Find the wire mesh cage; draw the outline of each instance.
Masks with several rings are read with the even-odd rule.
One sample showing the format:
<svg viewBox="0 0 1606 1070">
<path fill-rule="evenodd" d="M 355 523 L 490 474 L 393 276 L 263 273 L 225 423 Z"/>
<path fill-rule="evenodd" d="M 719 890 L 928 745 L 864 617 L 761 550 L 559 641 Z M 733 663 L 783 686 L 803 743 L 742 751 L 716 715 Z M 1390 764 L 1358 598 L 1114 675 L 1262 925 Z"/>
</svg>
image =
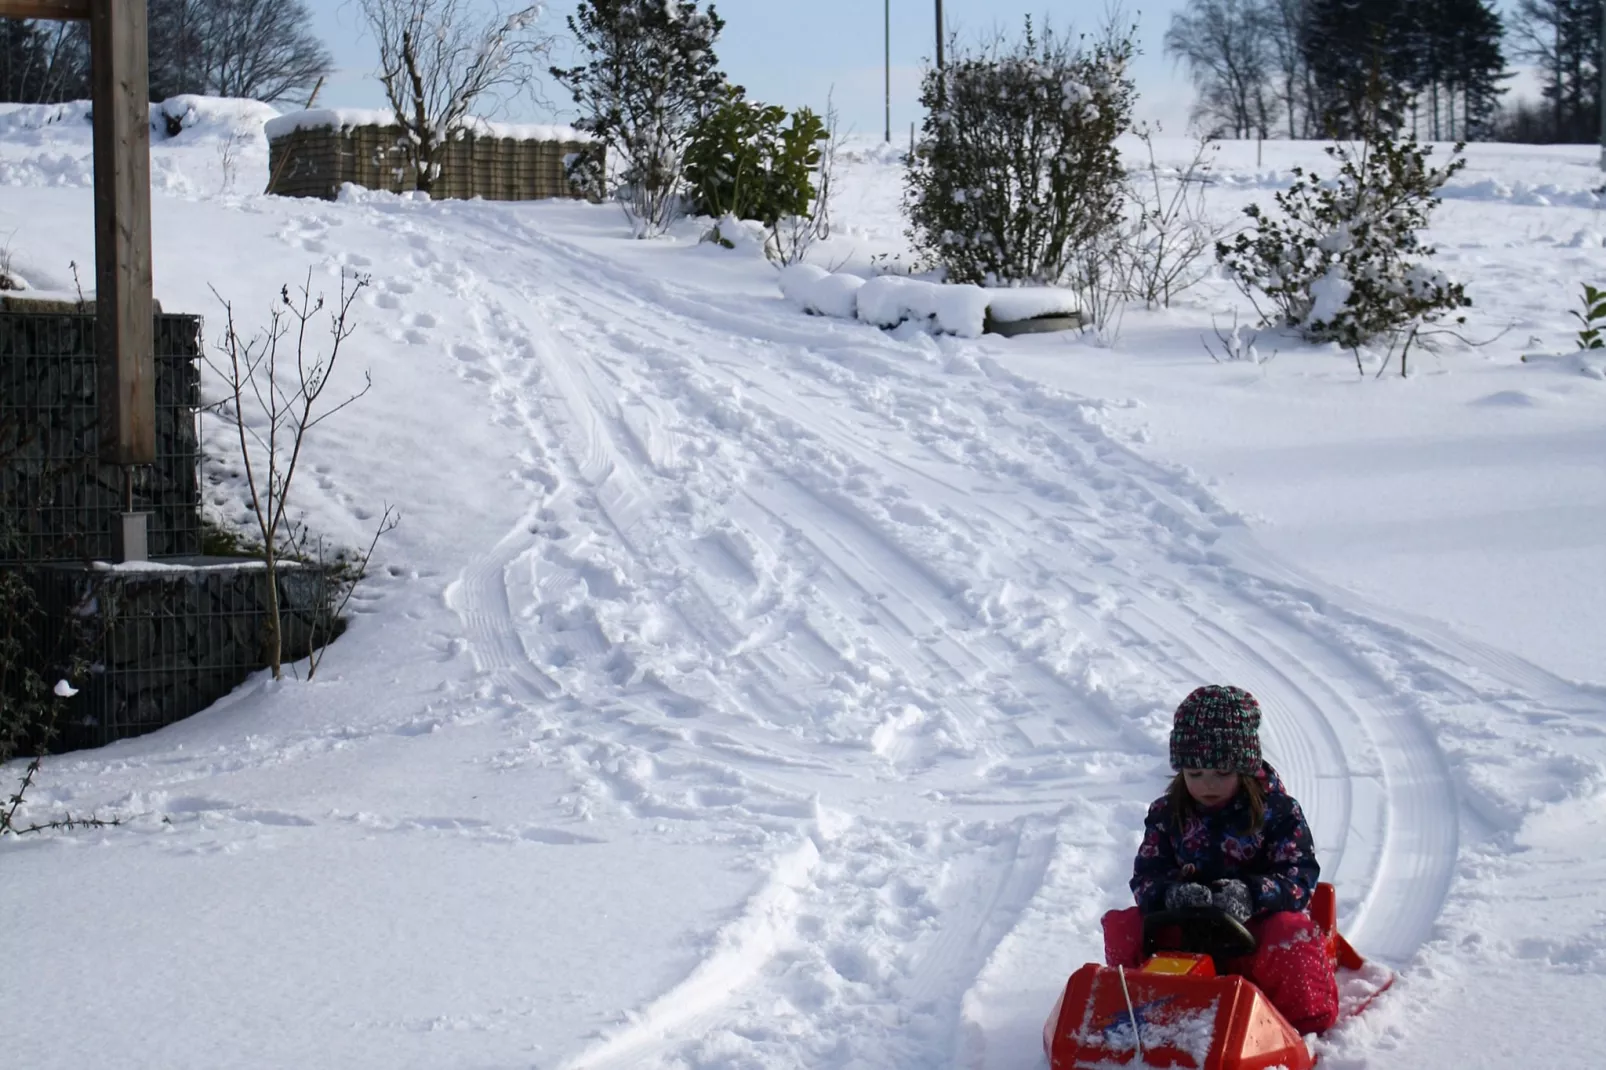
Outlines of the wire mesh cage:
<svg viewBox="0 0 1606 1070">
<path fill-rule="evenodd" d="M 403 192 L 414 188 L 406 138 L 398 126 L 367 126 L 299 128 L 270 138 L 269 194 L 333 199 L 347 181 L 372 190 Z M 445 144 L 441 174 L 431 193 L 436 198 L 515 200 L 583 197 L 585 193 L 570 183 L 564 162 L 575 154 L 602 155 L 600 143 L 506 138 L 468 133 L 454 136 Z"/>
<path fill-rule="evenodd" d="M 30 569 L 40 608 L 40 647 L 60 659 L 87 663 L 87 674 L 68 704 L 51 749 L 58 751 L 93 747 L 160 729 L 204 709 L 267 664 L 268 572 L 261 562 L 218 558 L 195 558 L 141 569 L 49 564 Z M 332 613 L 338 580 L 330 570 L 285 561 L 279 565 L 278 580 L 284 662 L 294 662 L 333 638 L 338 628 Z"/>
<path fill-rule="evenodd" d="M 0 509 L 7 511 L 7 538 L 0 541 L 0 564 L 109 558 L 113 553 L 118 514 L 126 510 L 122 469 L 98 461 L 96 320 L 93 311 L 72 313 L 0 311 Z M 156 465 L 132 470 L 133 510 L 149 512 L 148 543 L 152 558 L 199 554 L 202 536 L 199 513 L 198 434 L 200 319 L 192 316 L 158 315 L 155 323 Z"/>
</svg>

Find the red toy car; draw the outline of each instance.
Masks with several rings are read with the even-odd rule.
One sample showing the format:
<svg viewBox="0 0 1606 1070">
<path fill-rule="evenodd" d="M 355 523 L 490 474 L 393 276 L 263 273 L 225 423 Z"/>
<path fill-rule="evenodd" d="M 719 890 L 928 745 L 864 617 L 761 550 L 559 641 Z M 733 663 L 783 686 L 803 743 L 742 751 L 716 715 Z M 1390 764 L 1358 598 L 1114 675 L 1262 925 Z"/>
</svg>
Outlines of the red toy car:
<svg viewBox="0 0 1606 1070">
<path fill-rule="evenodd" d="M 1315 1061 L 1305 1042 L 1253 983 L 1238 976 L 1217 975 L 1214 957 L 1230 958 L 1255 951 L 1255 938 L 1241 923 L 1212 908 L 1160 912 L 1145 918 L 1145 963 L 1137 970 L 1088 964 L 1073 973 L 1044 1028 L 1044 1045 L 1051 1070 L 1105 1070 L 1119 1066 L 1213 1070 L 1311 1070 Z M 1329 956 L 1339 971 L 1359 971 L 1366 963 L 1337 931 L 1335 894 L 1331 884 L 1319 884 L 1312 902 L 1312 916 L 1325 936 Z M 1180 935 L 1177 949 L 1158 949 L 1162 933 Z M 1392 977 L 1368 995 L 1367 1004 L 1391 983 Z"/>
</svg>

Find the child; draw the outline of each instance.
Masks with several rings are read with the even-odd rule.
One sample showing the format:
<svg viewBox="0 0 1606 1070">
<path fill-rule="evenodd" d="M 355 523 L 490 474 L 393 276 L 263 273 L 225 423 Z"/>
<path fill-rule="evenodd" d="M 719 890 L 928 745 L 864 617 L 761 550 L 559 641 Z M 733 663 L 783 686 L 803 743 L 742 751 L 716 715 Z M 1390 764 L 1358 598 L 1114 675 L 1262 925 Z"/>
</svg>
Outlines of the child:
<svg viewBox="0 0 1606 1070">
<path fill-rule="evenodd" d="M 1107 963 L 1135 968 L 1141 964 L 1143 916 L 1167 909 L 1211 905 L 1244 923 L 1259 942 L 1256 953 L 1220 964 L 1225 971 L 1251 979 L 1300 1033 L 1319 1033 L 1332 1026 L 1338 1014 L 1337 981 L 1309 909 L 1319 872 L 1310 832 L 1298 803 L 1288 794 L 1271 766 L 1262 760 L 1258 736 L 1261 709 L 1252 694 L 1235 687 L 1214 685 L 1197 688 L 1178 706 L 1170 739 L 1170 764 L 1177 773 L 1165 795 L 1150 806 L 1131 884 L 1138 906 L 1108 913 L 1104 919 Z"/>
</svg>

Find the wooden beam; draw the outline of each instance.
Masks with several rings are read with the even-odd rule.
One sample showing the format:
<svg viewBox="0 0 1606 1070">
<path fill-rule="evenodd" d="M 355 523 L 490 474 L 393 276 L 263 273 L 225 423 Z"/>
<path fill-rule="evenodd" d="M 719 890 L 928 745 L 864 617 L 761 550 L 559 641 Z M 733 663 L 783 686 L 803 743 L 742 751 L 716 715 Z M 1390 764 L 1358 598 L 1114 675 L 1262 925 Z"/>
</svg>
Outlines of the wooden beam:
<svg viewBox="0 0 1606 1070">
<path fill-rule="evenodd" d="M 155 464 L 155 393 L 151 243 L 147 17 L 146 0 L 103 0 L 94 4 L 90 21 L 95 222 L 98 392 L 101 460 L 123 466 Z"/>
<path fill-rule="evenodd" d="M 88 20 L 91 16 L 91 0 L 0 0 L 0 17 L 20 19 L 69 20 Z"/>
</svg>

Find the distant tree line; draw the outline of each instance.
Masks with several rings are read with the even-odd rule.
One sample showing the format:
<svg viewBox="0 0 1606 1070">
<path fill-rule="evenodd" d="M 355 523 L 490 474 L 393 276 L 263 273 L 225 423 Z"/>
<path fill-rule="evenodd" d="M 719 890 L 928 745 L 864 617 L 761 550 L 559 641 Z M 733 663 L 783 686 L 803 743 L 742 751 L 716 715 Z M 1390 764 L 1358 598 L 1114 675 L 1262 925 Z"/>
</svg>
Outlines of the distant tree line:
<svg viewBox="0 0 1606 1070">
<path fill-rule="evenodd" d="M 1174 15 L 1165 40 L 1166 52 L 1186 63 L 1197 93 L 1193 116 L 1210 132 L 1229 137 L 1324 137 L 1348 134 L 1373 100 L 1380 100 L 1389 120 L 1423 137 L 1588 142 L 1599 138 L 1599 59 L 1602 9 L 1600 0 L 1517 0 L 1508 25 L 1490 0 L 1190 0 Z M 1534 65 L 1541 77 L 1542 101 L 1501 106 L 1509 59 Z"/>
<path fill-rule="evenodd" d="M 1236 137 L 1325 137 L 1350 133 L 1374 96 L 1380 96 L 1391 119 L 1427 137 L 1474 137 L 1486 134 L 1495 115 L 1505 73 L 1502 20 L 1488 0 L 1191 0 L 1173 19 L 1165 40 L 1166 52 L 1186 62 L 1198 93 L 1194 116 L 1213 132 Z"/>
<path fill-rule="evenodd" d="M 309 28 L 310 16 L 305 0 L 148 0 L 150 96 L 154 101 L 185 93 L 258 99 L 269 102 L 305 96 L 333 68 L 330 54 Z M 0 102 L 53 103 L 89 97 L 89 43 L 86 23 L 0 19 Z"/>
</svg>

